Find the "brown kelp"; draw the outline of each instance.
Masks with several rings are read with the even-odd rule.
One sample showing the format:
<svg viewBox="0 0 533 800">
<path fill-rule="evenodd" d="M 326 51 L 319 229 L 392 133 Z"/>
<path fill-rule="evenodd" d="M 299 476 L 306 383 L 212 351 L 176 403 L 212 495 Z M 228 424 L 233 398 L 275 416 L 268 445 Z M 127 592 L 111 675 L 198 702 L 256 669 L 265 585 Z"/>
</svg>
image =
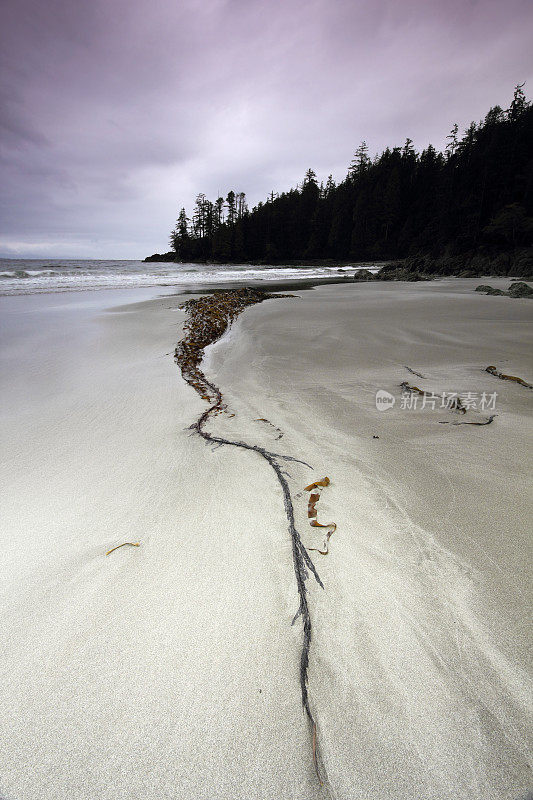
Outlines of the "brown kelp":
<svg viewBox="0 0 533 800">
<path fill-rule="evenodd" d="M 487 367 L 485 371 L 489 373 L 502 380 L 506 380 L 518 383 L 518 384 L 532 390 L 533 386 L 525 381 L 521 378 L 514 376 L 505 374 L 499 371 L 498 371 L 496 367 L 491 365 Z"/>
<path fill-rule="evenodd" d="M 466 413 L 466 408 L 459 397 L 456 396 L 447 401 L 444 395 L 437 395 L 433 392 L 422 390 L 416 386 L 412 386 L 408 382 L 404 381 L 400 385 L 403 391 L 407 393 L 416 394 L 422 397 L 426 397 L 430 400 L 434 400 L 439 397 L 445 402 L 448 409 L 457 411 L 462 414 Z"/>
<path fill-rule="evenodd" d="M 330 484 L 330 480 L 327 476 L 322 479 L 314 482 L 305 487 L 304 486 L 304 491 L 311 491 L 316 488 L 321 487 L 325 487 Z"/>
<path fill-rule="evenodd" d="M 274 429 L 274 430 L 278 435 L 276 436 L 276 440 L 278 440 L 282 438 L 284 434 L 280 428 L 276 426 L 269 420 L 265 418 L 258 418 L 253 421 L 260 422 L 267 424 Z"/>
<path fill-rule="evenodd" d="M 121 544 L 114 547 L 107 551 L 105 555 L 107 556 L 109 555 L 116 550 L 122 547 L 127 546 L 139 547 L 140 546 L 140 542 L 125 542 Z"/>
<path fill-rule="evenodd" d="M 308 502 L 308 517 L 311 521 L 309 526 L 329 529 L 324 542 L 323 549 L 318 548 L 308 547 L 307 550 L 317 552 L 323 555 L 327 555 L 329 551 L 329 540 L 336 530 L 336 523 L 319 523 L 317 519 L 317 513 L 316 504 L 320 498 L 320 492 L 314 491 L 319 487 L 327 487 L 330 483 L 330 479 L 326 477 L 315 482 L 304 488 L 304 491 L 311 491 Z"/>
<path fill-rule="evenodd" d="M 303 639 L 300 657 L 299 678 L 303 708 L 312 727 L 313 747 L 313 760 L 318 779 L 322 783 L 318 766 L 316 723 L 310 707 L 307 685 L 309 656 L 312 634 L 312 625 L 307 596 L 306 582 L 310 572 L 323 589 L 323 584 L 295 526 L 294 510 L 286 474 L 279 461 L 300 463 L 310 468 L 308 464 L 291 456 L 272 452 L 263 447 L 238 440 L 231 440 L 211 434 L 205 428 L 210 417 L 226 409 L 221 390 L 206 377 L 200 367 L 205 347 L 219 339 L 233 321 L 245 308 L 270 298 L 290 297 L 291 295 L 272 295 L 250 287 L 231 291 L 226 291 L 186 301 L 180 307 L 188 312 L 189 316 L 184 325 L 184 336 L 175 348 L 175 360 L 185 381 L 210 405 L 190 428 L 207 442 L 218 446 L 227 445 L 256 453 L 266 461 L 274 472 L 281 488 L 292 548 L 293 565 L 299 599 L 299 606 L 293 619 L 293 625 L 300 616 L 303 623 Z"/>
</svg>

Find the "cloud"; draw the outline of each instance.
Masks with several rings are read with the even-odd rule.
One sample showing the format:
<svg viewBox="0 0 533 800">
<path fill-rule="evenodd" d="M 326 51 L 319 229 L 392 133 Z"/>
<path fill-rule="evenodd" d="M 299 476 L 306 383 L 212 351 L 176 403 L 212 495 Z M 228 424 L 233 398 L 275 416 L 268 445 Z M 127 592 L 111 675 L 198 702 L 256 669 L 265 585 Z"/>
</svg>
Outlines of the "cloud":
<svg viewBox="0 0 533 800">
<path fill-rule="evenodd" d="M 212 198 L 231 189 L 246 191 L 252 205 L 271 191 L 291 188 L 311 165 L 321 177 L 342 178 L 355 148 L 364 137 L 374 153 L 411 137 L 419 148 L 431 142 L 440 147 L 455 120 L 463 128 L 483 116 L 492 104 L 509 104 L 514 84 L 531 78 L 530 40 L 533 33 L 533 6 L 522 0 L 510 0 L 505 5 L 491 0 L 405 0 L 401 4 L 390 0 L 180 0 L 95 0 L 84 4 L 63 0 L 6 0 L 0 46 L 1 96 L 5 101 L 0 128 L 1 199 L 0 253 L 132 259 L 166 248 L 168 233 L 182 204 L 190 208 L 200 190 Z"/>
</svg>

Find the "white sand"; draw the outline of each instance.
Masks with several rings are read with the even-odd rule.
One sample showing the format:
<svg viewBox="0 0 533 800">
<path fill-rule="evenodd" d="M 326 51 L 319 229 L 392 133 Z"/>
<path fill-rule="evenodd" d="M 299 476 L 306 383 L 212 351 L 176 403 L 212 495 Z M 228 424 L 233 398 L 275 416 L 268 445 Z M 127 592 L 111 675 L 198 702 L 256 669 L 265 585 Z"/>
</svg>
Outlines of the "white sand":
<svg viewBox="0 0 533 800">
<path fill-rule="evenodd" d="M 169 353 L 180 334 L 179 298 L 166 297 L 101 313 L 98 308 L 133 299 L 119 292 L 1 299 L 7 341 L 2 362 L 2 616 L 3 628 L 0 685 L 0 795 L 10 800 L 162 800 L 166 798 L 304 800 L 329 796 L 317 786 L 310 755 L 309 732 L 301 708 L 297 671 L 302 629 L 289 626 L 297 604 L 285 514 L 274 475 L 256 455 L 228 448 L 210 449 L 185 429 L 205 405 L 181 380 Z M 367 800 L 516 800 L 532 785 L 527 756 L 531 688 L 527 676 L 528 478 L 533 392 L 482 373 L 488 363 L 531 380 L 531 301 L 473 295 L 471 280 L 438 283 L 328 286 L 246 310 L 226 339 L 212 348 L 206 363 L 237 415 L 218 419 L 217 429 L 307 460 L 316 469 L 291 468 L 295 495 L 309 480 L 329 474 L 333 482 L 319 500 L 319 518 L 338 522 L 329 557 L 314 554 L 326 591 L 308 582 L 314 627 L 309 688 L 331 797 Z M 428 411 L 375 410 L 376 388 L 398 393 L 401 380 L 422 384 L 403 365 L 419 370 L 430 390 L 498 391 L 497 420 L 488 427 L 438 425 L 454 415 Z M 321 538 L 307 523 L 303 496 L 295 499 L 299 528 L 310 544 Z M 266 417 L 286 433 L 280 442 L 256 417 Z M 121 542 L 141 540 L 141 548 L 124 547 L 105 558 L 105 550 Z"/>
</svg>

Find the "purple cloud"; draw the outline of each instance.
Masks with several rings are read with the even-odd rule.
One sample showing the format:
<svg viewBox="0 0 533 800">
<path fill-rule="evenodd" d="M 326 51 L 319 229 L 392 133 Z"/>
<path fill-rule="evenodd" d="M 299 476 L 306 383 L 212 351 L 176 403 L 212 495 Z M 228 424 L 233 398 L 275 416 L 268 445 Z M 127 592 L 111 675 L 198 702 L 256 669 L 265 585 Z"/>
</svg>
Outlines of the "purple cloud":
<svg viewBox="0 0 533 800">
<path fill-rule="evenodd" d="M 482 117 L 492 104 L 508 105 L 515 82 L 532 81 L 533 5 L 527 0 L 439 0 L 350 0 L 264 0 L 128 0 L 93 0 L 90 4 L 53 0 L 45 4 L 32 0 L 7 0 L 4 4 L 0 51 L 2 117 L 0 121 L 0 254 L 18 256 L 137 258 L 164 247 L 180 205 L 190 206 L 200 190 L 212 198 L 231 189 L 246 191 L 252 205 L 271 191 L 291 188 L 311 165 L 321 177 L 343 178 L 354 150 L 364 137 L 373 153 L 411 137 L 420 149 L 430 142 L 440 147 L 455 120 L 463 128 Z"/>
</svg>

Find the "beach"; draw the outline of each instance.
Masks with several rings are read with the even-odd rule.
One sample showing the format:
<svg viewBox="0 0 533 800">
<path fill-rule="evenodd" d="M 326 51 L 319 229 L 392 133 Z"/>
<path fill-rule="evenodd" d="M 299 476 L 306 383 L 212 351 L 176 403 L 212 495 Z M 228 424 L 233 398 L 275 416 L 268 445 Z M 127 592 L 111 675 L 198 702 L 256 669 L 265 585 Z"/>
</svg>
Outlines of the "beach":
<svg viewBox="0 0 533 800">
<path fill-rule="evenodd" d="M 2 339 L 2 615 L 0 797 L 4 800 L 166 800 L 319 800 L 519 800 L 532 791 L 530 629 L 531 584 L 530 489 L 533 390 L 487 373 L 486 366 L 533 382 L 531 301 L 475 294 L 478 280 L 449 279 L 415 284 L 392 282 L 346 283 L 290 290 L 296 297 L 270 299 L 244 310 L 221 340 L 209 347 L 201 368 L 222 392 L 228 409 L 207 423 L 213 434 L 257 445 L 308 463 L 286 462 L 297 529 L 306 547 L 322 546 L 324 531 L 309 526 L 305 485 L 329 475 L 318 504 L 318 520 L 337 523 L 326 555 L 310 552 L 324 588 L 311 578 L 306 582 L 313 629 L 307 687 L 317 730 L 321 786 L 314 770 L 311 731 L 302 707 L 298 674 L 302 635 L 293 562 L 283 498 L 274 474 L 256 453 L 206 443 L 190 428 L 207 405 L 183 380 L 173 357 L 187 314 L 179 305 L 193 295 L 167 287 L 1 297 Z M 446 392 L 471 393 L 477 404 L 462 414 L 440 406 Z M 402 398 L 403 381 L 438 398 L 430 402 Z M 375 395 L 380 389 L 393 397 L 394 405 L 378 411 Z M 490 279 L 492 285 L 507 289 L 508 279 Z"/>
</svg>

